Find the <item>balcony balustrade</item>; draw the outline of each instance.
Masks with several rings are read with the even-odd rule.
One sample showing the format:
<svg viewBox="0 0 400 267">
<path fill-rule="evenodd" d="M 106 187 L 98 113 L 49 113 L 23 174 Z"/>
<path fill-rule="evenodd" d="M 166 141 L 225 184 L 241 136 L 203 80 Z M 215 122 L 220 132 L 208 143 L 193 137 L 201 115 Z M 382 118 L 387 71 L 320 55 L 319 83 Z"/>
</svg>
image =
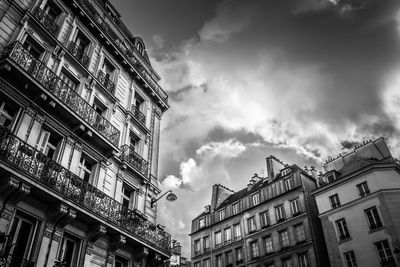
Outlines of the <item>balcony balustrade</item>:
<svg viewBox="0 0 400 267">
<path fill-rule="evenodd" d="M 6 48 L 4 52 L 4 56 L 8 57 L 18 65 L 29 75 L 55 96 L 59 100 L 67 106 L 71 112 L 75 114 L 94 128 L 101 135 L 112 143 L 113 145 L 118 146 L 120 134 L 119 130 L 114 127 L 111 123 L 99 114 L 82 98 L 71 88 L 64 82 L 52 71 L 48 68 L 42 62 L 35 59 L 19 42 L 16 42 Z"/>
<path fill-rule="evenodd" d="M 35 262 L 20 258 L 21 255 L 14 255 L 5 253 L 7 254 L 0 256 L 0 267 L 33 267 L 35 266 Z"/>
<path fill-rule="evenodd" d="M 146 122 L 146 118 L 144 114 L 134 105 L 131 105 L 131 112 L 136 119 L 144 126 L 145 126 Z"/>
<path fill-rule="evenodd" d="M 56 36 L 58 32 L 59 28 L 59 27 L 52 18 L 45 13 L 41 8 L 37 7 L 34 13 L 34 17 L 40 22 L 42 26 L 46 29 L 54 36 Z"/>
<path fill-rule="evenodd" d="M 129 48 L 124 45 L 124 43 L 105 21 L 102 17 L 96 10 L 92 3 L 88 0 L 76 0 L 79 4 L 95 22 L 97 25 L 113 43 L 114 45 L 118 47 L 119 51 L 123 53 L 130 63 L 141 77 L 149 84 L 160 98 L 167 103 L 168 101 L 168 96 L 165 92 L 152 77 L 147 71 L 140 66 L 139 61 L 135 57 L 131 50 L 135 48 Z"/>
<path fill-rule="evenodd" d="M 145 160 L 129 146 L 124 144 L 121 148 L 121 150 L 120 159 L 126 162 L 133 168 L 142 174 L 147 177 L 148 169 L 148 162 Z"/>
<path fill-rule="evenodd" d="M 68 49 L 69 51 L 75 58 L 77 60 L 86 68 L 88 67 L 89 61 L 89 57 L 88 55 L 84 53 L 84 49 L 73 42 L 70 42 Z"/>
<path fill-rule="evenodd" d="M 62 166 L 58 163 L 52 160 L 33 147 L 29 145 L 10 132 L 7 128 L 0 126 L 0 162 L 10 165 L 26 175 L 31 179 L 39 183 L 49 190 L 58 194 L 61 199 L 65 199 L 85 209 L 87 213 L 101 218 L 123 230 L 123 231 L 150 246 L 154 246 L 170 255 L 170 236 L 167 232 L 144 219 L 137 211 L 128 209 L 119 202 L 105 194 L 103 192 Z"/>
<path fill-rule="evenodd" d="M 107 76 L 104 72 L 100 71 L 98 73 L 98 78 L 100 83 L 112 94 L 114 94 L 115 90 L 115 85 Z"/>
</svg>

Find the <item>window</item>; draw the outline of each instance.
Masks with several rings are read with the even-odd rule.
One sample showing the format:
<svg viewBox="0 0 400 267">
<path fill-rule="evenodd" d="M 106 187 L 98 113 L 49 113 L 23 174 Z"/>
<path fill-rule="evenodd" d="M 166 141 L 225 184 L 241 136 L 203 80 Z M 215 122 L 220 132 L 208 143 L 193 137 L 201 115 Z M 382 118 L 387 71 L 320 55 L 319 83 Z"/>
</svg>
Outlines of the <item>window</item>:
<svg viewBox="0 0 400 267">
<path fill-rule="evenodd" d="M 199 228 L 201 228 L 205 227 L 205 217 L 201 218 L 199 220 Z"/>
<path fill-rule="evenodd" d="M 90 182 L 92 172 L 93 166 L 94 168 L 95 162 L 94 161 L 84 154 L 82 153 L 79 164 L 79 172 L 78 176 L 87 182 Z"/>
<path fill-rule="evenodd" d="M 238 247 L 240 248 L 236 248 L 235 251 L 236 262 L 238 263 L 239 262 L 243 262 L 243 256 L 242 247 Z"/>
<path fill-rule="evenodd" d="M 248 219 L 248 229 L 249 233 L 256 231 L 256 225 L 255 218 L 254 216 Z"/>
<path fill-rule="evenodd" d="M 233 263 L 233 255 L 232 251 L 229 251 L 225 253 L 225 264 L 228 265 L 230 264 L 231 266 Z"/>
<path fill-rule="evenodd" d="M 200 240 L 200 239 L 196 240 L 194 242 L 194 252 L 195 254 L 199 254 L 201 249 Z"/>
<path fill-rule="evenodd" d="M 219 212 L 219 220 L 224 220 L 225 218 L 225 209 L 224 209 L 220 211 Z"/>
<path fill-rule="evenodd" d="M 357 267 L 357 264 L 355 256 L 354 251 L 350 251 L 345 253 L 344 252 L 344 256 L 347 266 L 348 267 Z"/>
<path fill-rule="evenodd" d="M 136 134 L 131 131 L 129 137 L 129 142 L 130 152 L 132 153 L 132 157 L 136 157 L 133 154 L 133 152 L 135 152 L 139 154 L 141 154 L 141 141 L 140 137 L 136 135 Z"/>
<path fill-rule="evenodd" d="M 25 40 L 23 44 L 23 47 L 27 50 L 28 50 L 31 55 L 37 60 L 39 60 L 45 50 L 39 43 L 30 36 L 28 35 Z"/>
<path fill-rule="evenodd" d="M 115 267 L 128 267 L 128 260 L 123 258 L 116 255 L 115 258 Z"/>
<path fill-rule="evenodd" d="M 224 230 L 224 234 L 225 242 L 227 242 L 231 241 L 232 236 L 231 233 L 231 228 L 227 228 Z"/>
<path fill-rule="evenodd" d="M 219 231 L 215 233 L 215 245 L 217 246 L 221 245 L 222 242 L 221 237 L 221 231 Z"/>
<path fill-rule="evenodd" d="M 340 202 L 338 195 L 339 194 L 335 194 L 329 197 L 331 203 L 331 207 L 333 208 L 337 208 L 341 205 Z"/>
<path fill-rule="evenodd" d="M 48 1 L 44 7 L 43 9 L 44 13 L 45 13 L 54 21 L 56 20 L 58 16 L 62 13 L 61 9 L 52 1 Z"/>
<path fill-rule="evenodd" d="M 297 242 L 301 242 L 306 240 L 304 227 L 303 224 L 299 224 L 301 225 L 297 225 L 294 227 L 296 239 L 297 239 Z"/>
<path fill-rule="evenodd" d="M 4 101 L 0 101 L 0 126 L 6 127 L 10 129 L 13 125 L 14 119 L 17 113 L 19 108 L 17 107 L 13 107 L 8 103 L 7 103 Z"/>
<path fill-rule="evenodd" d="M 37 233 L 40 226 L 38 221 L 33 217 L 19 211 L 17 211 L 12 221 L 8 236 L 7 242 L 3 248 L 9 250 L 9 254 L 18 255 L 18 258 L 29 259 L 36 246 L 35 242 L 39 240 Z M 18 266 L 22 263 L 18 259 L 12 259 L 9 266 Z M 18 262 L 13 262 L 15 260 Z"/>
<path fill-rule="evenodd" d="M 222 260 L 222 254 L 218 255 L 216 257 L 216 267 L 222 267 L 223 266 L 222 263 L 223 265 Z"/>
<path fill-rule="evenodd" d="M 77 55 L 87 54 L 90 47 L 90 40 L 85 36 L 81 30 L 77 30 L 74 40 L 73 42 L 72 40 L 72 44 L 74 44 L 74 46 L 75 50 L 73 52 L 74 56 Z"/>
<path fill-rule="evenodd" d="M 237 224 L 233 226 L 234 230 L 234 239 L 237 239 L 241 237 L 241 231 L 240 224 Z"/>
<path fill-rule="evenodd" d="M 305 254 L 299 254 L 298 257 L 299 262 L 300 266 L 298 267 L 308 267 L 312 266 L 310 264 L 309 258 L 307 253 L 303 253 Z"/>
<path fill-rule="evenodd" d="M 361 183 L 356 186 L 358 190 L 360 196 L 363 197 L 369 194 L 370 192 L 367 182 L 366 181 Z"/>
<path fill-rule="evenodd" d="M 143 113 L 146 113 L 144 112 L 145 110 L 145 101 L 144 99 L 139 93 L 135 92 L 134 95 L 134 102 L 133 100 L 134 105 L 134 109 L 135 109 Z"/>
<path fill-rule="evenodd" d="M 292 215 L 294 216 L 298 215 L 301 211 L 300 204 L 298 199 L 291 201 L 290 203 Z"/>
<path fill-rule="evenodd" d="M 129 186 L 125 183 L 124 183 L 122 187 L 122 206 L 128 209 L 132 209 L 132 211 L 135 207 L 136 201 L 136 197 L 135 190 Z"/>
<path fill-rule="evenodd" d="M 252 197 L 253 204 L 254 206 L 259 204 L 260 202 L 260 198 L 259 193 L 255 193 L 257 194 L 253 194 Z"/>
<path fill-rule="evenodd" d="M 77 266 L 78 264 L 80 247 L 81 245 L 81 240 L 78 238 L 65 232 L 64 233 L 61 243 L 60 242 L 61 246 L 59 252 L 59 258 L 62 262 L 66 262 L 67 263 L 63 266 L 70 267 Z"/>
<path fill-rule="evenodd" d="M 258 242 L 257 241 L 250 243 L 250 245 L 251 255 L 252 259 L 257 258 L 259 255 L 259 251 Z"/>
<path fill-rule="evenodd" d="M 383 241 L 376 242 L 375 245 L 376 248 L 379 256 L 380 257 L 381 265 L 392 263 L 394 263 L 395 262 L 393 256 L 391 249 L 390 249 L 388 240 L 381 240 Z"/>
<path fill-rule="evenodd" d="M 292 189 L 293 187 L 293 179 L 291 178 L 289 178 L 285 180 L 284 181 L 286 191 L 288 191 Z"/>
<path fill-rule="evenodd" d="M 194 265 L 194 267 L 201 267 L 200 263 L 201 264 L 202 263 L 198 262 L 195 262 Z"/>
<path fill-rule="evenodd" d="M 92 106 L 96 113 L 104 117 L 106 117 L 107 113 L 107 106 L 101 102 L 101 101 L 96 98 L 95 98 Z M 96 122 L 98 123 L 100 122 L 100 118 L 96 118 Z"/>
<path fill-rule="evenodd" d="M 232 206 L 232 211 L 233 215 L 235 215 L 239 213 L 239 203 L 234 203 Z"/>
<path fill-rule="evenodd" d="M 107 58 L 104 58 L 104 59 L 100 72 L 103 76 L 104 74 L 104 79 L 105 81 L 112 80 L 113 73 L 115 69 L 115 68 L 110 62 Z M 100 80 L 102 80 L 101 78 Z"/>
<path fill-rule="evenodd" d="M 287 259 L 282 259 L 282 267 L 293 267 L 292 261 L 291 258 L 285 258 Z"/>
<path fill-rule="evenodd" d="M 350 238 L 350 236 L 345 219 L 343 218 L 339 220 L 335 221 L 337 229 L 339 235 L 339 239 L 342 240 Z"/>
<path fill-rule="evenodd" d="M 377 228 L 382 227 L 382 223 L 381 221 L 376 207 L 374 205 L 374 207 L 367 209 L 363 212 L 365 212 L 370 230 L 373 230 Z"/>
<path fill-rule="evenodd" d="M 203 267 L 211 267 L 211 262 L 209 258 L 207 260 L 206 258 L 203 262 Z"/>
<path fill-rule="evenodd" d="M 290 246 L 290 242 L 288 232 L 289 231 L 286 230 L 279 232 L 280 238 L 280 242 L 282 247 L 286 247 Z"/>
<path fill-rule="evenodd" d="M 205 251 L 210 249 L 210 238 L 211 237 L 207 236 L 203 238 L 203 246 Z"/>
<path fill-rule="evenodd" d="M 70 74 L 67 70 L 63 69 L 60 74 L 60 79 L 71 89 L 75 91 L 77 90 L 79 83 L 79 81 Z"/>
<path fill-rule="evenodd" d="M 59 148 L 61 144 L 62 137 L 56 134 L 56 133 L 49 130 L 42 129 L 40 136 L 37 143 L 37 149 L 45 155 L 53 160 L 56 160 L 57 153 L 56 153 Z"/>
<path fill-rule="evenodd" d="M 261 226 L 264 227 L 268 227 L 266 226 L 270 225 L 269 213 L 267 209 L 266 211 L 260 214 L 261 222 Z"/>
<path fill-rule="evenodd" d="M 285 220 L 284 210 L 283 209 L 283 205 L 279 205 L 281 206 L 277 206 L 275 209 L 276 216 L 277 222 L 280 222 Z"/>
<path fill-rule="evenodd" d="M 265 253 L 268 254 L 273 252 L 273 246 L 272 237 L 270 236 L 263 238 L 265 247 Z"/>
</svg>

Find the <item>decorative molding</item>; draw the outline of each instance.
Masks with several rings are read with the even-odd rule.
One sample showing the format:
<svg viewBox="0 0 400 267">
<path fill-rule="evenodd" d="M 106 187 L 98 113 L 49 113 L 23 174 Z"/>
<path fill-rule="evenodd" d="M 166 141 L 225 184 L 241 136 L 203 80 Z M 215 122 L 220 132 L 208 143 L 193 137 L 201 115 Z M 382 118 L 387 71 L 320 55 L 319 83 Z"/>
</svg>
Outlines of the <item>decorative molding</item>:
<svg viewBox="0 0 400 267">
<path fill-rule="evenodd" d="M 84 232 L 88 232 L 89 230 L 89 226 L 83 222 L 79 220 L 74 219 L 76 220 L 71 220 L 69 223 L 69 224 L 77 229 L 78 229 Z"/>
<path fill-rule="evenodd" d="M 99 224 L 95 226 L 94 226 L 92 230 L 90 231 L 88 241 L 91 245 L 92 244 L 97 241 L 100 237 L 104 236 L 107 232 L 107 229 L 105 225 Z"/>
<path fill-rule="evenodd" d="M 123 235 L 121 234 L 114 237 L 110 247 L 109 250 L 111 253 L 115 252 L 118 248 L 122 247 L 126 242 L 126 237 Z"/>
<path fill-rule="evenodd" d="M 155 114 L 159 120 L 160 119 L 161 119 L 163 113 L 160 107 L 156 106 L 155 106 L 154 110 Z"/>
<path fill-rule="evenodd" d="M 117 181 L 122 182 L 123 182 L 124 178 L 124 174 L 122 173 L 118 173 L 116 177 Z"/>
</svg>

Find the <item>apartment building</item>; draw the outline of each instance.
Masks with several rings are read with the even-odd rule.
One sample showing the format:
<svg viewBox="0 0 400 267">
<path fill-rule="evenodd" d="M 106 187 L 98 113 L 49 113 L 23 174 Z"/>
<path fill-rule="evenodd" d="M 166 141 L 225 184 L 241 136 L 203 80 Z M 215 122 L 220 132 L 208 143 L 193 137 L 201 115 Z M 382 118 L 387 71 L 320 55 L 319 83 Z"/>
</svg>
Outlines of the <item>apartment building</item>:
<svg viewBox="0 0 400 267">
<path fill-rule="evenodd" d="M 192 220 L 191 241 L 191 262 L 194 267 L 250 266 L 281 266 L 286 267 L 329 266 L 329 263 L 322 231 L 314 198 L 309 193 L 317 187 L 316 179 L 295 165 L 285 165 L 275 157 L 271 156 L 266 159 L 268 178 L 253 176 L 246 188 L 236 192 L 219 184 L 213 186 L 211 202 L 200 215 Z"/>
<path fill-rule="evenodd" d="M 351 152 L 333 159 L 329 159 L 324 166 L 326 172 L 320 176 L 321 186 L 311 194 L 316 198 L 330 260 L 332 267 L 341 266 L 353 267 L 358 266 L 368 267 L 385 266 L 400 266 L 400 215 L 399 211 L 400 205 L 400 165 L 392 156 L 383 138 L 372 141 L 366 142 L 358 146 Z"/>
<path fill-rule="evenodd" d="M 170 258 L 170 236 L 161 225 L 157 224 L 157 205 L 150 205 L 160 192 L 157 182 L 158 176 L 158 160 L 161 116 L 168 108 L 168 96 L 158 84 L 160 78 L 151 65 L 142 39 L 129 31 L 122 21 L 118 12 L 108 0 L 6 0 L 0 3 L 0 123 L 0 266 L 7 266 L 163 266 L 163 261 Z"/>
</svg>

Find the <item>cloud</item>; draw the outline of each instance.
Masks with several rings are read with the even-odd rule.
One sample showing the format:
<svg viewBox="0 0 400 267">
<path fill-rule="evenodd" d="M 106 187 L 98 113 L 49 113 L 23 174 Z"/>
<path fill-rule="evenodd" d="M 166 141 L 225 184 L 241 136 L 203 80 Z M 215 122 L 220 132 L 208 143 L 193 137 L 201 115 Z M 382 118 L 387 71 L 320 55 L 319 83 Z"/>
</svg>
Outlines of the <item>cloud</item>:
<svg viewBox="0 0 400 267">
<path fill-rule="evenodd" d="M 213 158 L 217 156 L 227 158 L 233 158 L 237 156 L 245 150 L 246 148 L 243 144 L 233 139 L 230 139 L 224 142 L 211 142 L 204 145 L 198 149 L 196 150 L 196 154 L 202 156 L 206 156 L 210 158 Z"/>
</svg>

